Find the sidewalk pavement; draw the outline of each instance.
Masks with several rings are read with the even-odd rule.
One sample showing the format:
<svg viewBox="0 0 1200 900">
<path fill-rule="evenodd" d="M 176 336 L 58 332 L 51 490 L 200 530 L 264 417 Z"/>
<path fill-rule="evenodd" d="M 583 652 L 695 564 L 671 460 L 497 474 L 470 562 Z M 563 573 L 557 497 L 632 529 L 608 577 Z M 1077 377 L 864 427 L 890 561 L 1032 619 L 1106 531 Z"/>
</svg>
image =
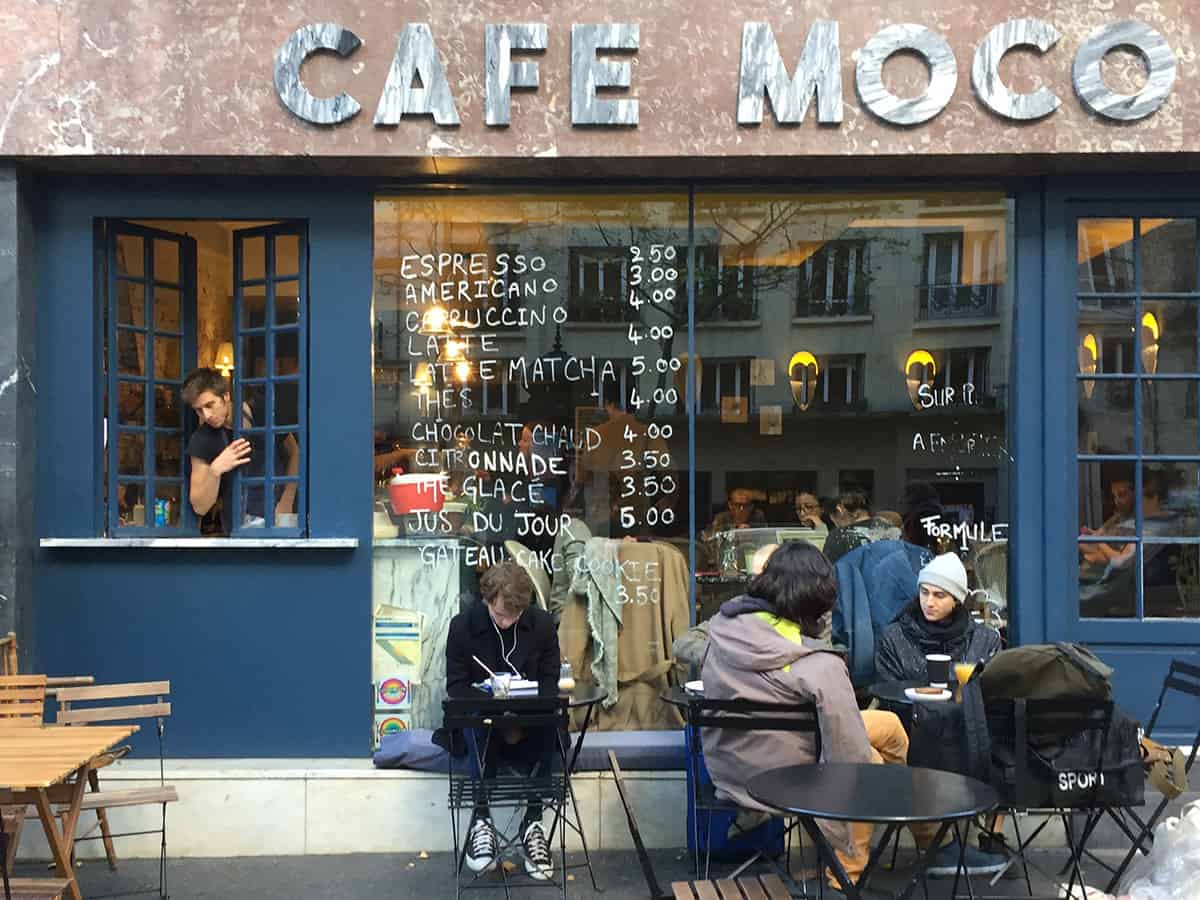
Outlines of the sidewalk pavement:
<svg viewBox="0 0 1200 900">
<path fill-rule="evenodd" d="M 439 852 L 424 860 L 413 854 L 373 854 L 169 860 L 168 867 L 168 892 L 172 900 L 400 900 L 439 900 L 455 897 L 451 855 Z M 602 894 L 594 892 L 585 870 L 576 870 L 567 887 L 571 900 L 649 900 L 650 895 L 635 853 L 629 850 L 592 854 Z M 85 862 L 77 869 L 83 896 L 89 900 L 121 892 L 157 890 L 157 861 L 148 860 L 121 861 L 118 872 L 110 872 L 103 860 Z M 689 879 L 691 860 L 681 849 L 651 852 L 660 886 L 669 894 L 671 881 Z M 1026 894 L 1023 880 L 1004 879 L 990 889 L 984 879 L 972 879 L 976 892 L 1018 897 Z M 882 872 L 872 880 L 870 897 L 887 896 L 904 882 L 898 873 Z M 1034 851 L 1030 856 L 1041 870 L 1053 874 L 1066 860 L 1063 851 Z M 559 895 L 554 889 L 513 890 L 513 900 L 552 900 Z M 952 880 L 930 880 L 929 900 L 950 900 Z M 470 900 L 503 900 L 504 894 L 497 881 L 495 890 L 468 892 Z M 20 863 L 15 875 L 47 876 L 44 864 Z M 1098 865 L 1084 866 L 1091 885 L 1102 887 L 1107 881 Z M 724 877 L 732 867 L 714 862 L 712 877 Z M 1034 891 L 1044 893 L 1049 885 L 1034 872 Z M 902 850 L 897 868 L 903 870 L 912 857 Z M 569 855 L 569 862 L 582 862 L 582 854 Z"/>
</svg>

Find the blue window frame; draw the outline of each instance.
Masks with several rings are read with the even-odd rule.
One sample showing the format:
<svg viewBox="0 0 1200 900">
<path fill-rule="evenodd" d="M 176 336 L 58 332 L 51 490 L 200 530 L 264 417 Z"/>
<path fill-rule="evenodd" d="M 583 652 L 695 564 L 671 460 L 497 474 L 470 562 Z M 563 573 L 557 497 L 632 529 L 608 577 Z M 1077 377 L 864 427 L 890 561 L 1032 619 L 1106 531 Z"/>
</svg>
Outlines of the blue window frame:
<svg viewBox="0 0 1200 900">
<path fill-rule="evenodd" d="M 196 527 L 188 502 L 185 472 L 186 427 L 190 422 L 180 398 L 181 377 L 195 365 L 195 241 L 183 235 L 112 220 L 106 223 L 104 250 L 106 298 L 105 408 L 106 524 L 109 534 L 175 533 Z"/>
<path fill-rule="evenodd" d="M 249 439 L 256 464 L 243 467 L 234 499 L 234 534 L 301 536 L 307 529 L 305 444 L 307 407 L 305 376 L 307 365 L 307 233 L 305 223 L 289 222 L 234 232 L 234 343 L 235 349 L 234 408 L 243 411 L 235 420 L 234 436 Z"/>
</svg>

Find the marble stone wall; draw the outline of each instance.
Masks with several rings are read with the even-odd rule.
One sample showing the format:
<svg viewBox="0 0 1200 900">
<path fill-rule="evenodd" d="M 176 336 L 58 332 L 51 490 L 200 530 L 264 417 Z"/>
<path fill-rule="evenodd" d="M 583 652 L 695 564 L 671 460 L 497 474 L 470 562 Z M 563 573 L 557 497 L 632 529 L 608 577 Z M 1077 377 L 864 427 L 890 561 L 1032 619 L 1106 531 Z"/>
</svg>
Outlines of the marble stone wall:
<svg viewBox="0 0 1200 900">
<path fill-rule="evenodd" d="M 314 4 L 254 4 L 225 0 L 197 4 L 134 0 L 0 0 L 0 29 L 13 51 L 0 57 L 0 157 L 238 157 L 246 167 L 271 156 L 394 161 L 398 169 L 422 159 L 429 173 L 455 174 L 454 159 L 690 158 L 819 156 L 825 158 L 951 155 L 1170 153 L 1200 150 L 1200 118 L 1185 113 L 1200 102 L 1197 54 L 1200 6 L 1191 0 L 889 0 L 815 0 L 793 5 L 767 0 L 555 0 L 452 0 L 434 5 L 418 0 L 327 0 Z M 841 123 L 818 125 L 815 102 L 799 125 L 779 125 L 768 109 L 761 125 L 738 125 L 738 80 L 744 22 L 768 22 L 789 75 L 794 73 L 814 19 L 838 21 L 843 104 Z M 1076 52 L 1095 29 L 1127 19 L 1138 19 L 1162 34 L 1178 62 L 1170 98 L 1150 118 L 1128 123 L 1105 122 L 1088 111 L 1075 95 L 1071 72 Z M 956 59 L 957 79 L 946 107 L 931 121 L 914 127 L 891 126 L 867 110 L 855 89 L 855 66 L 870 38 L 888 25 L 923 25 L 947 44 Z M 578 23 L 636 25 L 638 49 L 608 60 L 629 66 L 630 88 L 604 97 L 637 100 L 637 126 L 572 125 L 572 25 Z M 994 25 L 1020 17 L 1042 19 L 1063 36 L 1045 55 L 1022 49 L 1005 56 L 999 72 L 1011 89 L 1029 94 L 1043 84 L 1061 100 L 1061 107 L 1042 120 L 1014 124 L 990 112 L 971 91 L 971 66 L 976 48 Z M 393 126 L 374 124 L 400 34 L 426 23 L 447 80 L 459 124 L 437 124 L 432 117 L 405 117 Z M 292 115 L 275 91 L 274 54 L 298 27 L 324 21 L 351 30 L 363 43 L 311 56 L 300 72 L 301 82 L 316 97 L 350 96 L 362 109 L 340 125 L 314 125 Z M 485 27 L 502 23 L 546 24 L 546 50 L 512 59 L 537 64 L 537 89 L 512 90 L 509 126 L 487 126 Z M 885 88 L 910 99 L 925 90 L 928 73 L 918 59 L 893 56 L 882 73 Z M 1106 59 L 1103 78 L 1115 90 L 1133 92 L 1145 79 L 1136 56 L 1118 51 Z"/>
<path fill-rule="evenodd" d="M 35 331 L 32 246 L 33 228 L 27 202 L 29 184 L 11 168 L 0 167 L 0 634 L 16 630 L 20 642 L 22 665 L 33 656 L 32 635 L 32 576 L 34 537 L 33 496 L 35 479 L 37 391 L 33 379 L 35 360 Z"/>
</svg>

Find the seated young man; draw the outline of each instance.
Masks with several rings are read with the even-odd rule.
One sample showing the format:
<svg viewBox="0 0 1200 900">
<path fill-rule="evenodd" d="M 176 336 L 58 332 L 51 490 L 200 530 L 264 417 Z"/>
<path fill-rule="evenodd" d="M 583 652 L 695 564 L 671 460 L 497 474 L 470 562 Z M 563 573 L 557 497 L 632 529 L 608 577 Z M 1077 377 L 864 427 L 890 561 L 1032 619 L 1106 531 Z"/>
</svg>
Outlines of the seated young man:
<svg viewBox="0 0 1200 900">
<path fill-rule="evenodd" d="M 447 695 L 455 699 L 481 696 L 471 685 L 489 677 L 476 658 L 495 673 L 512 673 L 514 677 L 538 681 L 540 696 L 556 696 L 560 662 L 557 628 L 548 612 L 530 606 L 535 590 L 530 576 L 515 562 L 505 561 L 490 567 L 479 580 L 483 600 L 451 619 L 447 644 Z M 552 728 L 526 733 L 516 728 L 489 734 L 467 734 L 468 748 L 473 760 L 484 753 L 482 777 L 494 777 L 500 763 L 528 771 L 546 772 L 557 761 L 557 736 Z M 543 824 L 541 802 L 530 801 L 521 828 L 526 870 L 533 879 L 548 880 L 553 874 L 552 858 Z M 467 838 L 466 865 L 474 872 L 488 871 L 496 864 L 497 841 L 489 810 L 480 806 L 474 811 Z"/>
</svg>

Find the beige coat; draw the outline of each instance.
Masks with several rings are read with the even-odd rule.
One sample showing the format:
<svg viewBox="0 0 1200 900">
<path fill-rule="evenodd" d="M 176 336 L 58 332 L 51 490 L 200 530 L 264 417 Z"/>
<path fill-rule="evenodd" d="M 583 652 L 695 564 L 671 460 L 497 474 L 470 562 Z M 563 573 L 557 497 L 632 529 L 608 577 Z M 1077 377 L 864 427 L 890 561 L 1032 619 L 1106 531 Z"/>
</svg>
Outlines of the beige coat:
<svg viewBox="0 0 1200 900">
<path fill-rule="evenodd" d="M 591 728 L 601 730 L 663 730 L 683 727 L 679 710 L 660 700 L 661 694 L 677 681 L 671 649 L 674 640 L 688 629 L 689 584 L 686 560 L 677 549 L 664 542 L 615 541 L 620 568 L 621 620 L 616 652 L 618 696 L 616 704 L 607 709 L 597 706 Z M 578 683 L 592 684 L 592 632 L 589 626 L 587 597 L 574 592 L 563 607 L 559 630 L 560 652 L 573 668 Z"/>
<path fill-rule="evenodd" d="M 844 660 L 837 654 L 801 638 L 796 625 L 752 609 L 748 603 L 744 612 L 733 617 L 720 613 L 710 620 L 709 649 L 702 670 L 705 697 L 716 699 L 736 699 L 780 703 L 813 701 L 817 708 L 823 749 L 821 762 L 870 763 L 871 750 Z M 811 736 L 790 732 L 745 732 L 704 729 L 703 740 L 706 765 L 720 796 L 752 809 L 769 809 L 751 799 L 744 786 L 751 775 L 782 766 L 817 762 Z M 822 829 L 836 849 L 854 853 L 849 826 L 844 823 L 820 822 Z M 722 609 L 730 609 L 739 603 L 733 600 Z"/>
</svg>

